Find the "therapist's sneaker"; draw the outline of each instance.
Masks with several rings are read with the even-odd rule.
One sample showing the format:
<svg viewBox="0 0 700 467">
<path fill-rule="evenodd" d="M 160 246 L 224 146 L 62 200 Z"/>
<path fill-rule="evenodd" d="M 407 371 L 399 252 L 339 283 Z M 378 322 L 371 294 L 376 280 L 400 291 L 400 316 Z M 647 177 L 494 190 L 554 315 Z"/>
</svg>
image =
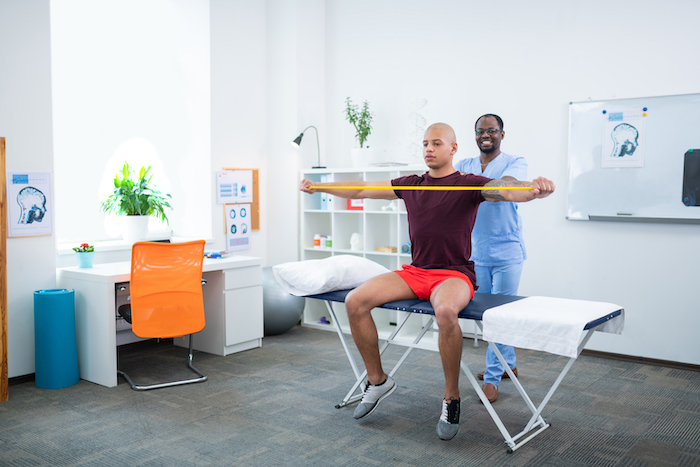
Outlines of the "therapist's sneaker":
<svg viewBox="0 0 700 467">
<path fill-rule="evenodd" d="M 379 403 L 395 391 L 396 387 L 396 384 L 391 377 L 387 376 L 385 382 L 378 385 L 372 385 L 367 381 L 364 389 L 362 398 L 354 413 L 354 419 L 360 419 L 370 414 L 375 410 Z"/>
<path fill-rule="evenodd" d="M 496 386 L 490 383 L 487 383 L 483 385 L 482 389 L 484 393 L 484 394 L 489 401 L 489 402 L 494 403 L 498 398 L 498 386 Z"/>
<path fill-rule="evenodd" d="M 459 430 L 460 404 L 460 400 L 452 400 L 448 402 L 447 400 L 443 399 L 442 412 L 436 428 L 438 438 L 445 440 L 450 440 L 455 437 Z"/>
<path fill-rule="evenodd" d="M 478 373 L 477 376 L 479 380 L 483 380 L 485 372 L 480 372 L 482 373 Z M 505 370 L 501 378 L 510 378 L 510 377 L 506 371 Z M 518 372 L 517 368 L 518 367 L 512 369 L 512 370 L 515 376 L 518 377 Z"/>
</svg>

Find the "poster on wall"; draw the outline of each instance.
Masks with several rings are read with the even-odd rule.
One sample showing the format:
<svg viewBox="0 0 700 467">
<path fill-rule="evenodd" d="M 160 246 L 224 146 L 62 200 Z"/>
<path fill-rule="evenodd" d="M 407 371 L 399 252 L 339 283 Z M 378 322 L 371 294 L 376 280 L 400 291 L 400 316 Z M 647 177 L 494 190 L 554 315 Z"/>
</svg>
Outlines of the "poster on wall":
<svg viewBox="0 0 700 467">
<path fill-rule="evenodd" d="M 253 170 L 223 170 L 216 173 L 217 185 L 217 204 L 240 203 L 253 203 Z"/>
<path fill-rule="evenodd" d="M 603 113 L 604 122 L 603 126 L 602 163 L 602 168 L 625 167 L 644 167 L 644 153 L 645 121 L 646 111 L 613 111 Z"/>
<path fill-rule="evenodd" d="M 15 172 L 7 174 L 8 232 L 8 237 L 17 237 L 51 235 L 53 231 L 53 213 L 51 193 L 51 173 L 19 173 Z"/>
<path fill-rule="evenodd" d="M 226 233 L 226 251 L 229 252 L 240 250 L 250 249 L 251 213 L 251 204 L 225 204 L 227 230 Z"/>
</svg>

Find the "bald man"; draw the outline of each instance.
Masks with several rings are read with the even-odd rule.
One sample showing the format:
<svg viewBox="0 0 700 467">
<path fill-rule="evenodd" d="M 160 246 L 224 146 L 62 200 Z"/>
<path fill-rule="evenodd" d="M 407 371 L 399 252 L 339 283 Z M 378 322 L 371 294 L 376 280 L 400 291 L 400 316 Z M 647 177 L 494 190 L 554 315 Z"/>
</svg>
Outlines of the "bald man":
<svg viewBox="0 0 700 467">
<path fill-rule="evenodd" d="M 509 180 L 496 180 L 471 174 L 462 174 L 453 167 L 453 158 L 458 148 L 454 131 L 448 124 L 435 123 L 426 130 L 423 142 L 423 157 L 429 171 L 421 176 L 413 175 L 380 182 L 365 181 L 320 183 L 302 179 L 300 190 L 306 193 L 324 192 L 344 198 L 403 199 L 408 213 L 409 233 L 412 249 L 412 264 L 403 266 L 402 270 L 384 274 L 369 280 L 348 294 L 345 303 L 353 338 L 366 366 L 368 378 L 363 388 L 363 396 L 354 413 L 354 418 L 359 419 L 373 412 L 381 401 L 395 391 L 396 383 L 383 372 L 379 351 L 377 330 L 370 310 L 388 302 L 407 299 L 429 300 L 433 306 L 439 330 L 438 344 L 445 378 L 445 389 L 441 415 L 437 425 L 437 435 L 444 440 L 452 439 L 459 431 L 459 375 L 462 347 L 462 332 L 458 323 L 458 313 L 467 306 L 474 294 L 476 279 L 473 264 L 470 260 L 471 246 L 471 234 L 479 204 L 484 201 L 508 201 L 523 202 L 546 197 L 554 191 L 555 185 L 544 177 L 528 182 Z M 489 189 L 472 191 L 435 191 L 401 190 L 401 186 L 482 186 Z M 499 187 L 526 186 L 532 190 L 500 190 Z M 357 186 L 357 189 L 333 189 L 333 186 Z M 395 187 L 392 189 L 371 189 L 375 186 Z M 310 189 L 311 185 L 323 187 Z"/>
</svg>

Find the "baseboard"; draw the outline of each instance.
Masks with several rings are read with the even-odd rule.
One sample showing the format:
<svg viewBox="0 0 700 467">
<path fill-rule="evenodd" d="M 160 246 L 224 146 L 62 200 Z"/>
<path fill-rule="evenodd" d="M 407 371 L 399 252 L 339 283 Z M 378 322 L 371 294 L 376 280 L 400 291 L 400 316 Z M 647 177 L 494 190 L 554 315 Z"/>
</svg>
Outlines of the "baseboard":
<svg viewBox="0 0 700 467">
<path fill-rule="evenodd" d="M 31 374 L 14 377 L 8 379 L 8 386 L 12 386 L 14 385 L 21 384 L 29 382 L 33 382 L 35 379 L 35 375 L 36 374 L 32 373 Z"/>
<path fill-rule="evenodd" d="M 162 344 L 169 345 L 173 345 L 173 338 L 164 338 L 162 339 L 149 339 L 142 341 L 135 342 L 119 346 L 119 348 L 130 349 L 138 348 L 143 347 L 150 347 L 156 345 Z M 35 373 L 13 377 L 8 379 L 8 386 L 26 383 L 35 381 Z"/>
<path fill-rule="evenodd" d="M 582 355 L 608 359 L 617 360 L 648 365 L 659 366 L 689 371 L 700 372 L 700 365 L 691 364 L 671 361 L 656 359 L 641 357 L 636 357 L 627 355 L 604 352 L 584 349 L 581 354 Z"/>
</svg>

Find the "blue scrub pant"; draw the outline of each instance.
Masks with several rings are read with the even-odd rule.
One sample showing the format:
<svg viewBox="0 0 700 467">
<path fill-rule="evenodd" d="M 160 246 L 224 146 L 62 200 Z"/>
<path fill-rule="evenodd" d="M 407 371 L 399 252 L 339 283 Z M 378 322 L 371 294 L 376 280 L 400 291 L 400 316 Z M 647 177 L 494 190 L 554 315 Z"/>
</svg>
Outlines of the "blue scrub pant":
<svg viewBox="0 0 700 467">
<path fill-rule="evenodd" d="M 475 293 L 486 293 L 508 295 L 517 295 L 518 288 L 523 266 L 523 262 L 504 266 L 488 267 L 475 265 L 475 270 L 477 278 L 477 284 L 479 288 Z M 486 370 L 484 374 L 484 383 L 490 383 L 497 387 L 505 370 L 491 348 L 489 347 L 487 351 L 486 360 Z M 495 344 L 505 359 L 508 365 L 511 369 L 516 367 L 516 359 L 514 347 L 500 344 Z"/>
</svg>

